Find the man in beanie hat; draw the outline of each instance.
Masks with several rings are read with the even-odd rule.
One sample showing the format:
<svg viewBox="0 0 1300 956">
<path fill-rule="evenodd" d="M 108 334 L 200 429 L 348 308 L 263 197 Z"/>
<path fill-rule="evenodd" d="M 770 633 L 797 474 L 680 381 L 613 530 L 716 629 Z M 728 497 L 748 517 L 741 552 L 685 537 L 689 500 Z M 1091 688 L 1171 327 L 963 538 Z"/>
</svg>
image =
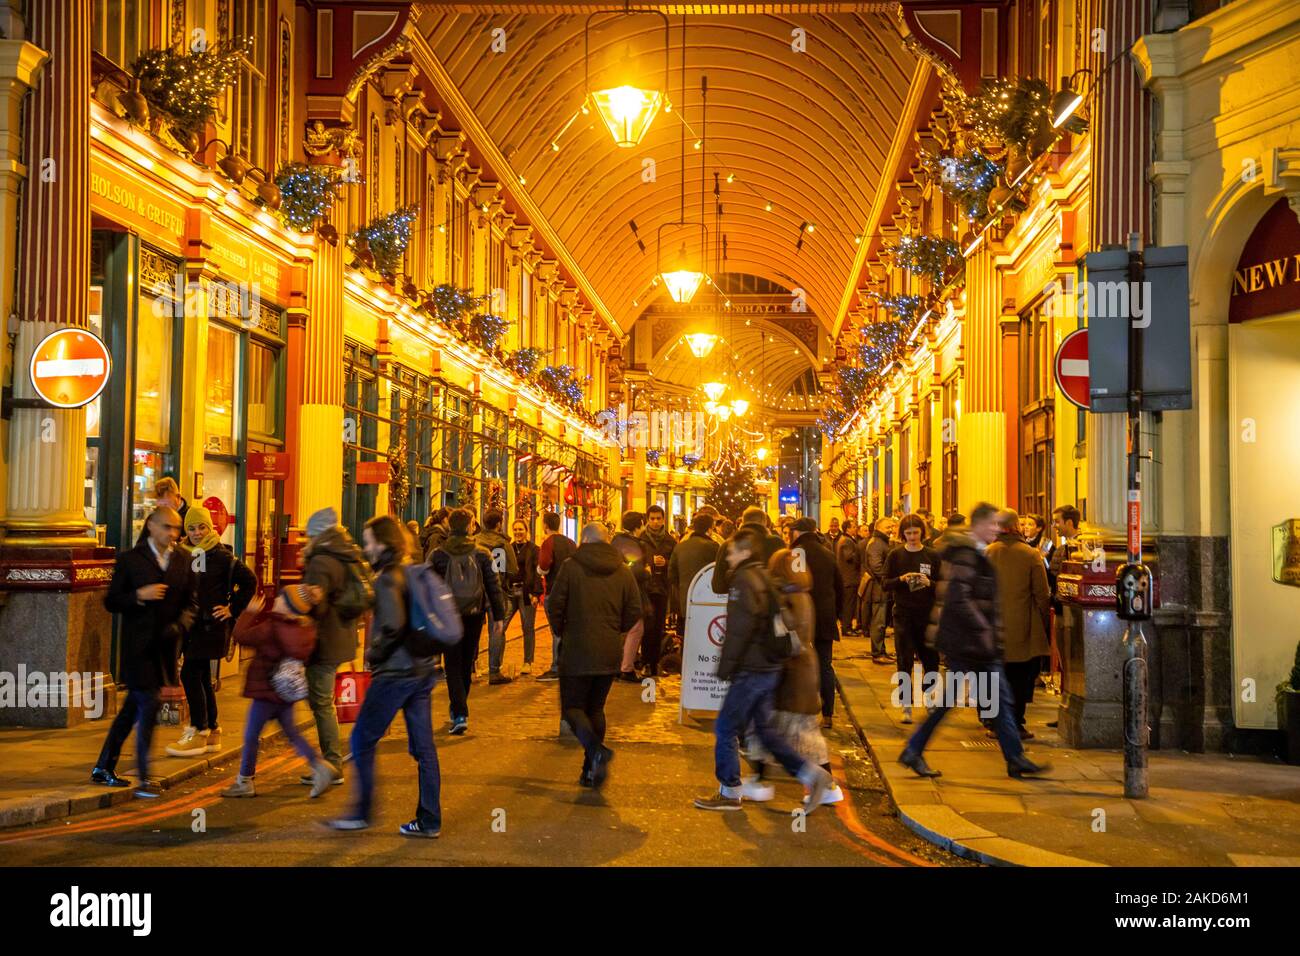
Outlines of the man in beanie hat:
<svg viewBox="0 0 1300 956">
<path fill-rule="evenodd" d="M 189 562 L 197 582 L 197 619 L 185 636 L 180 680 L 185 692 L 190 720 L 177 741 L 166 748 L 168 755 L 185 757 L 218 752 L 221 748 L 221 731 L 218 721 L 217 702 L 212 683 L 212 662 L 226 656 L 230 644 L 232 623 L 243 611 L 256 591 L 257 582 L 254 574 L 218 537 L 208 510 L 200 505 L 190 505 L 184 519 L 186 536 L 181 544 L 188 548 Z"/>
<path fill-rule="evenodd" d="M 315 720 L 322 759 L 335 770 L 335 785 L 343 784 L 341 742 L 334 702 L 335 673 L 342 663 L 354 661 L 358 647 L 357 622 L 366 607 L 355 598 L 358 592 L 370 589 L 371 572 L 364 556 L 345 528 L 339 524 L 337 512 L 332 508 L 324 508 L 310 515 L 306 528 L 308 543 L 304 551 L 303 581 L 320 589 L 322 597 L 311 613 L 317 625 L 317 644 L 306 666 L 309 691 L 308 700 Z M 311 785 L 313 776 L 307 774 L 301 781 Z M 373 591 L 369 591 L 369 602 L 373 604 Z"/>
</svg>

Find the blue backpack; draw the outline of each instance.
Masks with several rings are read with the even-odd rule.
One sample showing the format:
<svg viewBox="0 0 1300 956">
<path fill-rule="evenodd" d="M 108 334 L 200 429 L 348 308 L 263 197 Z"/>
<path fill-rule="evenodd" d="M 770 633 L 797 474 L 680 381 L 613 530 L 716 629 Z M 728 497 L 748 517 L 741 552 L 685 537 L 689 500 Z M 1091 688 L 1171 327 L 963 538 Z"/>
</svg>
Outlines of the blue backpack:
<svg viewBox="0 0 1300 956">
<path fill-rule="evenodd" d="M 455 597 L 443 580 L 427 562 L 408 566 L 406 576 L 409 601 L 408 632 L 405 646 L 414 658 L 429 658 L 458 644 L 463 636 L 463 626 Z"/>
</svg>

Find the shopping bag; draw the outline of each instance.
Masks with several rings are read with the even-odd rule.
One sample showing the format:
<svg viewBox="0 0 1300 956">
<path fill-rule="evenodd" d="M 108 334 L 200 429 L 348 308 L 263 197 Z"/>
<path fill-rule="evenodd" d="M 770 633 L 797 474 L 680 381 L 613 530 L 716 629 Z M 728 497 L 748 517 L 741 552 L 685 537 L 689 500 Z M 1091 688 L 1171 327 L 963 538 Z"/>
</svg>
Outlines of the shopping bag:
<svg viewBox="0 0 1300 956">
<path fill-rule="evenodd" d="M 336 673 L 334 698 L 338 723 L 355 723 L 371 680 L 371 673 L 367 671 L 356 671 L 354 664 L 351 671 Z"/>
</svg>

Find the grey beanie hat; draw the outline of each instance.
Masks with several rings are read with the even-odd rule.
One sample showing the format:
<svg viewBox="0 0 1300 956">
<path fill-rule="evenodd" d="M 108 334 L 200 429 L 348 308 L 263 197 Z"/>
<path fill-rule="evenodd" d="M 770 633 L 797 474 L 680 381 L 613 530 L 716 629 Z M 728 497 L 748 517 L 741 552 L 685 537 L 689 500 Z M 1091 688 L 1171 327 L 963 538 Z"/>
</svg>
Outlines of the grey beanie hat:
<svg viewBox="0 0 1300 956">
<path fill-rule="evenodd" d="M 338 525 L 339 521 L 337 512 L 333 508 L 327 507 L 312 514 L 308 520 L 306 527 L 306 533 L 309 538 L 314 538 L 326 531 Z"/>
</svg>

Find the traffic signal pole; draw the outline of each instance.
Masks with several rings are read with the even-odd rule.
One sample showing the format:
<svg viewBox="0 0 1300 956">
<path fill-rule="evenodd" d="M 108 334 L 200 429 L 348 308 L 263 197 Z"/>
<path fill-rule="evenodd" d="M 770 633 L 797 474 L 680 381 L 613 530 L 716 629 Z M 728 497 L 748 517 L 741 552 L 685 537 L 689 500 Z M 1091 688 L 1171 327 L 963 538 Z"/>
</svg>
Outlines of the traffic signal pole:
<svg viewBox="0 0 1300 956">
<path fill-rule="evenodd" d="M 1134 305 L 1144 282 L 1144 260 L 1139 233 L 1134 232 L 1129 235 L 1128 254 L 1129 299 L 1127 429 L 1127 564 L 1117 572 L 1117 615 L 1128 622 L 1123 639 L 1125 653 L 1123 671 L 1124 787 L 1126 798 L 1145 798 L 1148 794 L 1147 750 L 1149 729 L 1148 716 L 1148 664 L 1143 622 L 1150 619 L 1151 579 L 1149 570 L 1142 562 L 1141 416 L 1143 383 L 1143 329 L 1134 319 Z M 1151 302 L 1147 297 L 1147 315 L 1151 315 Z"/>
</svg>

